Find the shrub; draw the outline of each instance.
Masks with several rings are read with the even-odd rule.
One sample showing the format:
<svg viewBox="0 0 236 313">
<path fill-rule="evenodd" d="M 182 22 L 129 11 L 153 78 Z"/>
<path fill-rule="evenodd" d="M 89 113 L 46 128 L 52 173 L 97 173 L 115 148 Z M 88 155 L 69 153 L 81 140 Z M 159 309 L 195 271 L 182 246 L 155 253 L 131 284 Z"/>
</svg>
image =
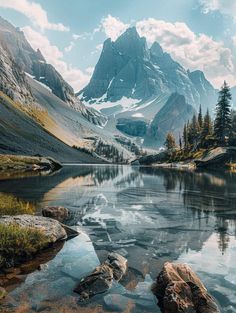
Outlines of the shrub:
<svg viewBox="0 0 236 313">
<path fill-rule="evenodd" d="M 14 224 L 8 225 L 0 224 L 0 267 L 10 267 L 16 264 L 31 258 L 34 255 L 41 250 L 47 247 L 48 243 L 47 237 L 39 230 L 33 228 L 18 226 L 20 225 Z"/>
</svg>

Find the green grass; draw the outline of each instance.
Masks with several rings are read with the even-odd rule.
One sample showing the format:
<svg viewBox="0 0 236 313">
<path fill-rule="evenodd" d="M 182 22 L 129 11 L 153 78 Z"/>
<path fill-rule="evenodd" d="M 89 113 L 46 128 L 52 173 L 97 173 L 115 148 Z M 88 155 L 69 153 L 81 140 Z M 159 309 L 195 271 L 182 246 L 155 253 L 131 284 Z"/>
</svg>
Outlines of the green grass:
<svg viewBox="0 0 236 313">
<path fill-rule="evenodd" d="M 47 247 L 48 243 L 47 238 L 42 232 L 34 228 L 22 227 L 16 224 L 6 225 L 0 223 L 0 268 L 12 266 L 16 264 L 31 258 L 34 255 L 41 250 Z"/>
<path fill-rule="evenodd" d="M 20 200 L 12 195 L 7 194 L 5 193 L 1 193 L 0 191 L 0 216 L 3 215 L 12 215 L 27 214 L 31 214 L 31 215 L 35 214 L 36 208 L 33 204 Z"/>
</svg>

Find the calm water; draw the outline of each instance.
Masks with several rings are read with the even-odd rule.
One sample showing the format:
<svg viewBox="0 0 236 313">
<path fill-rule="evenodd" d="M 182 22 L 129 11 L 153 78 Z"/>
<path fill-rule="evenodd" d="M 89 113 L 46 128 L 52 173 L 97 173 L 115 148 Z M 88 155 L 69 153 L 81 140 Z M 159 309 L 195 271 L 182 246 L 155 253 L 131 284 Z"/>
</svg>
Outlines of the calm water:
<svg viewBox="0 0 236 313">
<path fill-rule="evenodd" d="M 192 266 L 221 307 L 221 312 L 236 312 L 236 173 L 194 173 L 160 169 L 144 168 L 132 168 L 128 166 L 66 166 L 59 172 L 49 177 L 30 177 L 0 181 L 0 195 L 12 195 L 18 199 L 36 204 L 38 215 L 42 207 L 48 205 L 60 205 L 68 207 L 73 214 L 68 224 L 77 226 L 83 232 L 78 237 L 66 242 L 54 258 L 43 265 L 41 271 L 37 270 L 25 276 L 19 276 L 13 285 L 9 286 L 10 294 L 2 305 L 3 311 L 9 309 L 22 312 L 51 312 L 55 313 L 90 312 L 159 312 L 155 299 L 150 291 L 150 287 L 165 261 L 185 262 Z M 115 283 L 110 291 L 94 298 L 89 302 L 82 305 L 78 302 L 78 295 L 73 293 L 73 289 L 80 279 L 106 258 L 108 251 L 117 251 L 128 259 L 129 271 L 124 280 L 119 283 Z"/>
</svg>

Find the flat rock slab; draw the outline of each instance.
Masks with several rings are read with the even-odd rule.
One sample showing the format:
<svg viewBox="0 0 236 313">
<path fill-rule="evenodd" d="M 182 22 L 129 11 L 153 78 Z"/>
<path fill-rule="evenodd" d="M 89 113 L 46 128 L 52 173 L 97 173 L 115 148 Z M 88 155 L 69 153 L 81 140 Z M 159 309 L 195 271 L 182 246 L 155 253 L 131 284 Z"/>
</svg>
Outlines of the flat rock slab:
<svg viewBox="0 0 236 313">
<path fill-rule="evenodd" d="M 27 227 L 40 230 L 48 239 L 48 244 L 54 243 L 58 241 L 67 239 L 68 237 L 66 227 L 64 227 L 61 223 L 56 220 L 53 219 L 40 216 L 34 216 L 26 214 L 22 215 L 10 216 L 4 216 L 0 217 L 0 224 L 8 225 L 12 224 L 16 224 L 22 227 Z M 73 232 L 77 232 L 75 231 L 73 230 Z"/>
<path fill-rule="evenodd" d="M 184 264 L 177 264 L 166 262 L 161 272 L 157 278 L 155 288 L 154 286 L 153 291 L 157 298 L 158 298 L 160 307 L 164 313 L 182 313 L 186 312 L 191 313 L 220 313 L 219 309 L 213 298 L 208 294 L 207 290 L 201 281 L 198 277 L 188 265 Z"/>
<path fill-rule="evenodd" d="M 108 290 L 112 286 L 113 280 L 118 281 L 123 277 L 127 270 L 127 260 L 122 256 L 116 253 L 109 253 L 106 261 L 97 267 L 95 269 L 91 274 L 81 280 L 77 287 L 73 290 L 80 295 L 80 300 L 82 301 L 90 298 L 96 295 L 104 292 Z"/>
</svg>

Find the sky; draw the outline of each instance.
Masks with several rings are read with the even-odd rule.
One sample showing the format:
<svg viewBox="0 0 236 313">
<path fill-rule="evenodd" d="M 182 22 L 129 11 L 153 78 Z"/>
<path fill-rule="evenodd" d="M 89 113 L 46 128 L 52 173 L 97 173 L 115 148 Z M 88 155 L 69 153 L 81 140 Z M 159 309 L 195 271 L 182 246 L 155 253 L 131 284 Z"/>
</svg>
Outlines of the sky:
<svg viewBox="0 0 236 313">
<path fill-rule="evenodd" d="M 236 0 L 85 0 L 0 0 L 0 15 L 17 27 L 23 30 L 27 39 L 35 50 L 39 48 L 48 62 L 52 64 L 71 85 L 77 91 L 84 87 L 89 81 L 101 52 L 103 43 L 108 37 L 115 41 L 129 26 L 136 26 L 140 35 L 146 37 L 149 46 L 155 41 L 159 42 L 165 51 L 171 54 L 173 58 L 190 71 L 198 69 L 203 70 L 207 78 L 216 88 L 220 87 L 225 79 L 232 86 L 236 85 Z"/>
</svg>

